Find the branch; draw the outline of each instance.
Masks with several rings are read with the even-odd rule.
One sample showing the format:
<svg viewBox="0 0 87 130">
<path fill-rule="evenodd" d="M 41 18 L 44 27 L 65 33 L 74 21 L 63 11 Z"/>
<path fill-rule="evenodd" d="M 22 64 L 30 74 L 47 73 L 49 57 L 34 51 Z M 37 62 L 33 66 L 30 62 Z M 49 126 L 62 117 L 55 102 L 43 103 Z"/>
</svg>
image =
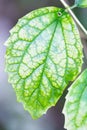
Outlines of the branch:
<svg viewBox="0 0 87 130">
<path fill-rule="evenodd" d="M 64 0 L 60 0 L 61 2 L 70 14 L 73 18 L 83 31 L 87 36 L 87 31 L 84 27 L 80 22 L 73 12 L 69 6 Z"/>
</svg>

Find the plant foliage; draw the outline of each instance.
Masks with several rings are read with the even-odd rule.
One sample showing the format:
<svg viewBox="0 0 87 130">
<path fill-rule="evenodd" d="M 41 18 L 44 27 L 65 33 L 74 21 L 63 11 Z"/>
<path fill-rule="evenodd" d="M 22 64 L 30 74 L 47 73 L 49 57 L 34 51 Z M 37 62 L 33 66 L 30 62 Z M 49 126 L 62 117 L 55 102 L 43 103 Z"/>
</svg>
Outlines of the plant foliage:
<svg viewBox="0 0 87 130">
<path fill-rule="evenodd" d="M 51 107 L 55 105 L 63 93 L 69 82 L 75 80 L 75 79 L 81 71 L 83 60 L 82 62 L 83 54 L 82 49 L 82 45 L 77 27 L 74 21 L 67 11 L 63 9 L 55 7 L 43 7 L 45 8 L 38 9 L 29 13 L 20 19 L 18 21 L 14 28 L 10 32 L 10 36 L 5 44 L 7 47 L 5 58 L 6 60 L 6 71 L 8 72 L 9 80 L 13 87 L 16 93 L 18 101 L 23 103 L 24 108 L 28 111 L 34 119 L 38 118 L 44 114 Z M 87 128 L 87 72 L 87 68 L 76 80 L 71 86 L 67 95 L 65 105 L 63 111 L 65 115 L 65 127 L 68 130 L 86 130 Z M 75 0 L 75 5 L 82 8 L 87 7 L 87 0 Z"/>
<path fill-rule="evenodd" d="M 65 128 L 67 128 L 69 130 L 86 130 L 87 128 L 87 68 L 78 78 L 71 86 L 69 89 L 68 95 L 66 97 L 66 101 L 64 107 L 63 113 L 65 114 Z"/>
<path fill-rule="evenodd" d="M 75 0 L 75 4 L 79 7 L 85 8 L 86 6 L 87 8 L 87 0 Z"/>
<path fill-rule="evenodd" d="M 75 23 L 69 14 L 64 12 L 64 10 L 59 8 L 53 7 L 45 7 L 47 8 L 42 8 L 34 11 L 28 14 L 19 20 L 17 24 L 10 32 L 11 34 L 9 38 L 6 43 L 7 47 L 6 56 L 5 55 L 6 61 L 6 71 L 8 72 L 9 76 L 9 82 L 12 84 L 17 96 L 18 101 L 22 102 L 24 106 L 24 108 L 30 112 L 33 118 L 37 118 L 41 116 L 43 114 L 52 106 L 54 106 L 62 94 L 66 86 L 68 85 L 69 81 L 70 81 L 74 80 L 79 73 L 80 73 L 82 64 L 82 45 L 80 39 L 79 33 Z"/>
</svg>

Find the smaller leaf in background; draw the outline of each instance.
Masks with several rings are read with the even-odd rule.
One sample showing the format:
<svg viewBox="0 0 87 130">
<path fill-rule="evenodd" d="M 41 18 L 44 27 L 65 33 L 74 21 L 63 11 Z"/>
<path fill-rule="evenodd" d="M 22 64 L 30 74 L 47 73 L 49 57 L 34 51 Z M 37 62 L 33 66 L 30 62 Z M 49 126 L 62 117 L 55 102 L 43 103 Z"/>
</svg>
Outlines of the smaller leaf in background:
<svg viewBox="0 0 87 130">
<path fill-rule="evenodd" d="M 87 7 L 87 0 L 75 0 L 75 3 L 77 6 L 78 7 L 84 8 Z"/>
<path fill-rule="evenodd" d="M 69 92 L 66 98 L 66 100 L 63 112 L 65 115 L 65 128 L 67 128 L 67 130 L 87 130 L 87 68 L 79 77 L 72 85 L 69 90 Z"/>
</svg>

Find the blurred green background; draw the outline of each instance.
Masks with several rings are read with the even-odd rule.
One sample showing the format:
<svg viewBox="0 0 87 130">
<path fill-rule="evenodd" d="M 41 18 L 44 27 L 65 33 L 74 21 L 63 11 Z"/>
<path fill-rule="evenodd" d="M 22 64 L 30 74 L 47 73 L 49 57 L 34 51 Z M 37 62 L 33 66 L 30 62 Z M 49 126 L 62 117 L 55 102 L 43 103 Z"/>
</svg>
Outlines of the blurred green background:
<svg viewBox="0 0 87 130">
<path fill-rule="evenodd" d="M 65 96 L 67 92 L 66 90 L 65 93 L 55 107 L 53 107 L 47 111 L 47 114 L 43 116 L 39 119 L 34 121 L 26 110 L 25 112 L 21 104 L 16 101 L 16 97 L 11 85 L 8 83 L 7 78 L 7 73 L 4 72 L 5 63 L 4 58 L 6 47 L 4 46 L 4 42 L 5 42 L 9 35 L 9 31 L 16 23 L 19 18 L 31 11 L 38 8 L 46 6 L 52 6 L 63 7 L 59 0 L 17 0 L 0 0 L 0 130 L 66 130 L 62 127 L 64 127 L 64 117 L 62 113 L 62 109 L 64 104 L 65 99 L 64 95 Z M 87 30 L 87 7 L 86 9 L 82 9 L 76 8 L 74 11 L 76 15 Z M 80 32 L 84 47 L 85 58 L 84 59 L 85 63 L 83 67 L 83 68 L 87 67 L 87 61 L 86 63 L 87 57 L 87 36 L 85 36 L 83 32 L 80 29 Z M 68 0 L 70 5 L 72 5 L 74 1 L 72 0 Z"/>
</svg>

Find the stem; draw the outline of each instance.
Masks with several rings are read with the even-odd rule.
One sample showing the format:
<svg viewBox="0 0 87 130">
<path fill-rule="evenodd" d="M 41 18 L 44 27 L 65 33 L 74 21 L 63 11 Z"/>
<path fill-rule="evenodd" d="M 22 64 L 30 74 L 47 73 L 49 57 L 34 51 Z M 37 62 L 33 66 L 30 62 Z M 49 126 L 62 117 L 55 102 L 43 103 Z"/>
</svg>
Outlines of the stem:
<svg viewBox="0 0 87 130">
<path fill-rule="evenodd" d="M 60 0 L 61 2 L 70 14 L 73 18 L 83 31 L 87 36 L 87 31 L 84 27 L 80 22 L 73 12 L 69 6 L 64 0 Z"/>
<path fill-rule="evenodd" d="M 71 6 L 70 9 L 73 9 L 77 7 L 76 3 L 75 5 Z"/>
</svg>

